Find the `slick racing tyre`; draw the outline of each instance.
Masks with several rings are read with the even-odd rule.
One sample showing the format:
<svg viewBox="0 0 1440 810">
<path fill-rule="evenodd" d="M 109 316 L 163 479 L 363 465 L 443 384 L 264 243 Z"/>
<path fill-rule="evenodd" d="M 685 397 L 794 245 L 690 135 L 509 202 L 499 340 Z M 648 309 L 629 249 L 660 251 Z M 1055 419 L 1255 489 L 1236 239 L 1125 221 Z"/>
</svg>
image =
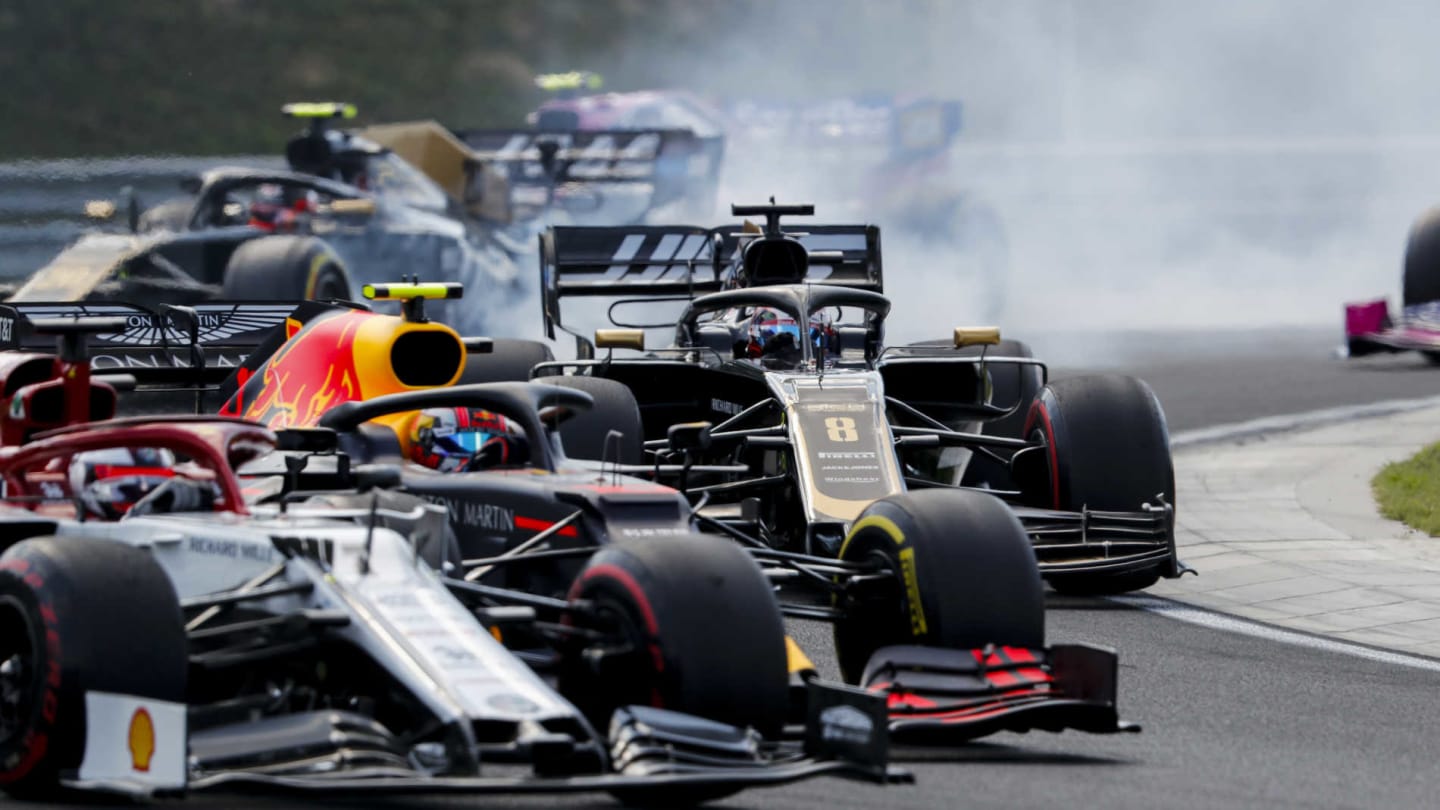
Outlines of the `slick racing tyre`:
<svg viewBox="0 0 1440 810">
<path fill-rule="evenodd" d="M 570 588 L 569 599 L 587 608 L 566 617 L 566 622 L 598 633 L 599 639 L 568 653 L 558 686 L 603 734 L 615 709 L 629 705 L 655 706 L 757 731 L 771 740 L 779 734 L 788 710 L 788 675 L 785 636 L 779 607 L 768 582 L 752 558 L 734 543 L 722 538 L 693 534 L 622 540 L 600 549 Z M 735 792 L 738 788 L 615 790 L 614 794 L 629 805 L 678 806 L 709 800 Z"/>
<path fill-rule="evenodd" d="M 1175 506 L 1175 486 L 1167 425 L 1159 401 L 1143 380 L 1121 375 L 1098 375 L 1059 380 L 1046 385 L 1031 408 L 1025 430 L 1028 438 L 1043 445 L 1047 480 L 1032 487 L 1031 502 L 1037 506 L 1062 510 L 1138 511 L 1144 503 L 1157 505 L 1157 495 Z M 1165 572 L 1159 567 L 1115 574 L 1082 573 L 1047 576 L 1052 587 L 1063 594 L 1115 594 L 1149 587 Z"/>
<path fill-rule="evenodd" d="M 1402 300 L 1403 306 L 1407 307 L 1440 301 L 1440 207 L 1429 209 L 1413 223 L 1407 242 L 1404 262 Z M 1431 363 L 1440 364 L 1440 352 L 1432 351 L 1421 352 Z"/>
<path fill-rule="evenodd" d="M 1425 212 L 1412 225 L 1406 246 L 1403 276 L 1403 305 L 1407 307 L 1440 300 L 1440 206 Z"/>
<path fill-rule="evenodd" d="M 974 491 L 930 489 L 894 495 L 875 502 L 861 514 L 841 547 L 840 558 L 845 562 L 879 565 L 894 573 L 894 580 L 868 593 L 855 593 L 837 601 L 844 616 L 834 624 L 836 654 L 842 675 L 849 683 L 858 683 L 872 654 L 883 646 L 916 644 L 955 649 L 978 649 L 990 644 L 1036 649 L 1044 646 L 1044 593 L 1030 542 L 1010 507 L 994 496 Z"/>
<path fill-rule="evenodd" d="M 458 384 L 464 384 L 530 380 L 533 367 L 539 363 L 554 361 L 554 356 L 548 345 L 539 341 L 508 338 L 494 338 L 492 352 L 470 353 Z"/>
<path fill-rule="evenodd" d="M 578 459 L 611 461 L 622 464 L 645 464 L 643 425 L 638 405 L 630 389 L 617 381 L 592 376 L 567 375 L 543 378 L 542 382 L 580 390 L 590 394 L 594 401 L 593 409 L 575 414 L 560 424 L 559 431 L 566 456 Z M 607 450 L 608 433 L 613 430 L 622 433 L 617 445 Z"/>
<path fill-rule="evenodd" d="M 60 773 L 79 768 L 86 749 L 86 692 L 102 692 L 181 703 L 186 699 L 187 645 L 182 615 L 172 583 L 149 553 L 130 546 L 91 538 L 50 537 L 24 540 L 0 555 L 0 789 L 12 796 L 45 799 L 60 792 Z M 121 727 L 112 733 L 126 735 Z"/>
<path fill-rule="evenodd" d="M 309 236 L 287 235 L 270 235 L 250 240 L 240 245 L 231 256 L 227 264 L 222 284 L 222 300 L 283 301 L 320 300 L 349 300 L 353 298 L 350 278 L 338 256 L 322 240 Z"/>
</svg>

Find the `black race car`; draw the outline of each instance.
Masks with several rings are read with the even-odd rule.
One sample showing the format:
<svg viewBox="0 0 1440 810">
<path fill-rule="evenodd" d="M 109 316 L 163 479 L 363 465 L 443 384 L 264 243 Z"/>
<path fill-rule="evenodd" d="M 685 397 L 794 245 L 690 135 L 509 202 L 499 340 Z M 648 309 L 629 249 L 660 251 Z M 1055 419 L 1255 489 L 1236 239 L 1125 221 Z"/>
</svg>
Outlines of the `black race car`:
<svg viewBox="0 0 1440 810">
<path fill-rule="evenodd" d="M 359 299 L 361 286 L 418 273 L 427 279 L 462 283 L 473 293 L 470 305 L 442 312 L 448 321 L 471 332 L 486 328 L 488 316 L 511 304 L 521 292 L 520 259 L 532 255 L 538 227 L 556 217 L 611 224 L 638 221 L 666 194 L 678 193 L 685 179 L 657 180 L 659 161 L 687 144 L 684 132 L 552 133 L 514 130 L 465 132 L 474 148 L 435 122 L 384 124 L 357 130 L 337 130 L 330 122 L 355 116 L 355 107 L 341 104 L 292 104 L 285 113 L 311 121 L 308 129 L 288 142 L 285 169 L 216 168 L 186 182 L 187 195 L 141 212 L 133 198 L 127 206 L 93 202 L 94 213 L 113 215 L 128 207 L 129 229 L 120 233 L 92 231 L 6 293 L 15 303 L 107 302 L 190 305 L 211 300 L 295 301 L 309 299 Z"/>
<path fill-rule="evenodd" d="M 677 423 L 711 422 L 706 446 L 690 454 L 695 461 L 745 465 L 745 474 L 691 479 L 687 488 L 711 526 L 780 552 L 853 562 L 861 526 L 891 501 L 969 496 L 1009 504 L 1005 526 L 1028 535 L 1046 580 L 1059 591 L 1122 593 L 1183 573 L 1174 546 L 1174 483 L 1164 414 L 1144 382 L 1119 375 L 1047 381 L 1047 370 L 1020 341 L 1000 341 L 998 328 L 956 329 L 952 340 L 900 347 L 885 347 L 883 328 L 891 306 L 883 294 L 878 227 L 813 226 L 797 237 L 780 230 L 781 215 L 813 213 L 813 206 L 735 207 L 736 215 L 766 217 L 765 228 L 553 228 L 542 243 L 542 280 L 546 327 L 552 338 L 561 324 L 560 299 L 580 295 L 684 303 L 673 345 L 637 356 L 594 357 L 594 348 L 643 347 L 644 335 L 617 304 L 609 312 L 622 329 L 597 331 L 595 344 L 578 335 L 579 361 L 542 365 L 536 373 L 570 370 L 623 383 L 639 403 L 648 450 L 664 452 L 665 432 Z M 955 546 L 970 546 L 960 517 L 937 517 Z M 776 332 L 776 341 L 757 347 L 754 330 Z M 936 587 L 957 590 L 943 573 Z M 1011 529 L 980 526 L 976 534 Z"/>
</svg>

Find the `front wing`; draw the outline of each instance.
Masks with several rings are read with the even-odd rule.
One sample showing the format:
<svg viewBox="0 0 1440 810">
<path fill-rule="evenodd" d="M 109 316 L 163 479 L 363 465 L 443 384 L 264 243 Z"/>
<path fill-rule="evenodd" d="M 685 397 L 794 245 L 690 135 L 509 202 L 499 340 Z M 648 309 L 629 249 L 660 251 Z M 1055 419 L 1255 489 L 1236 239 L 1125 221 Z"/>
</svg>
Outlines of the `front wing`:
<svg viewBox="0 0 1440 810">
<path fill-rule="evenodd" d="M 1082 573 L 1124 574 L 1133 571 L 1159 568 L 1163 576 L 1177 577 L 1185 570 L 1176 557 L 1174 538 L 1174 507 L 1157 498 L 1161 503 L 1135 512 L 1084 510 L 1075 512 L 1024 507 L 1012 507 L 1032 542 L 1041 574 Z"/>
<path fill-rule="evenodd" d="M 1000 646 L 979 650 L 954 650 L 914 646 L 898 646 L 879 649 L 872 657 L 860 682 L 867 690 L 887 698 L 891 741 L 900 744 L 955 744 L 1003 731 L 1026 732 L 1032 730 L 1058 731 L 1073 729 L 1094 733 L 1139 732 L 1140 726 L 1120 720 L 1116 706 L 1117 655 L 1111 650 L 1085 645 L 1058 645 L 1045 651 Z"/>
</svg>

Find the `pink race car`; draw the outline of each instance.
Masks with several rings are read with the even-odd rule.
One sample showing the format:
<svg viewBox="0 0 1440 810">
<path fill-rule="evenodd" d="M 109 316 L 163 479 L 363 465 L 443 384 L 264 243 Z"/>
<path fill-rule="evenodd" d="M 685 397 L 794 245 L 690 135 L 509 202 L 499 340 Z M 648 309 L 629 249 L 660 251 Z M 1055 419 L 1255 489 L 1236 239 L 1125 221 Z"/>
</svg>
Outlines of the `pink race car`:
<svg viewBox="0 0 1440 810">
<path fill-rule="evenodd" d="M 1411 229 L 1405 255 L 1401 312 L 1398 320 L 1391 317 L 1386 298 L 1346 304 L 1346 348 L 1349 358 L 1385 352 L 1419 351 L 1432 362 L 1440 363 L 1440 208 L 1435 208 L 1418 217 Z"/>
</svg>

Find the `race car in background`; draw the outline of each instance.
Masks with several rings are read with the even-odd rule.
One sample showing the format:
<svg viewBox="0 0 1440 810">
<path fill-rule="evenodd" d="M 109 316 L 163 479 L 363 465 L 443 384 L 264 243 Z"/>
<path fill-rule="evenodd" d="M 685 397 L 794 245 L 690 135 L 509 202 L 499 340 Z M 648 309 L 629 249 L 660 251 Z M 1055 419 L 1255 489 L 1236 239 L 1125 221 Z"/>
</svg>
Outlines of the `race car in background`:
<svg viewBox="0 0 1440 810">
<path fill-rule="evenodd" d="M 309 492 L 257 498 L 235 469 L 274 454 L 283 439 L 259 423 L 214 416 L 109 419 L 116 391 L 90 375 L 83 344 L 88 332 L 114 333 L 121 323 L 61 318 L 32 324 L 62 342 L 60 354 L 0 353 L 0 480 L 0 690 L 0 790 L 11 796 L 49 801 L 80 790 L 148 797 L 201 791 L 264 790 L 318 795 L 433 792 L 470 793 L 609 791 L 627 802 L 687 804 L 824 773 L 882 782 L 904 778 L 887 767 L 883 700 L 812 682 L 804 742 L 779 740 L 788 690 L 782 620 L 760 570 L 732 543 L 691 533 L 648 535 L 580 550 L 575 576 L 560 598 L 440 574 L 433 561 L 445 542 L 445 509 L 421 504 L 403 511 L 381 508 L 379 487 L 396 477 L 392 467 L 353 468 L 347 484 L 361 508 L 326 506 Z M 531 398 L 579 409 L 589 400 L 583 392 L 517 384 L 513 388 L 452 390 L 503 407 L 527 425 L 539 424 Z M 743 615 L 724 645 L 711 644 L 713 615 Z M 612 512 L 609 525 L 617 532 L 646 525 Z M 61 427 L 38 431 L 30 415 L 45 410 Z"/>
<path fill-rule="evenodd" d="M 133 199 L 125 207 L 98 200 L 91 206 L 98 217 L 127 210 L 128 232 L 87 234 L 10 291 L 7 299 L 18 302 L 135 301 L 187 305 L 214 300 L 358 299 L 362 285 L 412 274 L 465 284 L 472 292 L 471 304 L 443 315 L 468 333 L 486 330 L 487 314 L 508 306 L 525 293 L 518 265 L 532 259 L 536 235 L 541 226 L 574 207 L 599 222 L 626 223 L 642 217 L 658 184 L 653 179 L 661 148 L 675 133 L 631 133 L 623 143 L 568 137 L 530 147 L 477 151 L 435 121 L 376 125 L 356 130 L 336 129 L 331 123 L 355 117 L 355 107 L 344 104 L 290 104 L 285 114 L 311 122 L 287 144 L 285 171 L 226 167 L 204 172 L 187 184 L 189 195 L 140 211 Z M 599 186 L 642 189 L 639 212 L 601 214 L 596 205 Z"/>
<path fill-rule="evenodd" d="M 726 150 L 727 125 L 710 104 L 695 94 L 675 90 L 596 93 L 604 81 L 594 73 L 580 71 L 541 75 L 535 81 L 540 88 L 556 95 L 529 116 L 529 121 L 538 131 L 571 133 L 614 138 L 616 133 L 668 132 L 672 142 L 661 149 L 654 166 L 657 189 L 653 221 L 675 221 L 687 218 L 709 218 L 715 210 Z"/>
<path fill-rule="evenodd" d="M 944 254 L 944 264 L 968 293 L 970 315 L 992 322 L 1001 319 L 1008 295 L 1009 247 L 1003 220 L 997 210 L 970 190 L 952 168 L 949 156 L 963 126 L 963 107 L 958 101 L 918 96 L 861 96 L 798 102 L 756 99 L 732 99 L 721 107 L 734 153 L 748 156 L 746 161 L 733 161 L 726 183 L 738 196 L 763 197 L 774 193 L 778 177 L 788 196 L 821 201 L 838 220 L 877 222 L 889 234 L 891 251 L 902 249 L 911 256 Z"/>
<path fill-rule="evenodd" d="M 782 185 L 788 196 L 819 200 L 840 219 L 875 221 L 892 234 L 892 244 L 919 252 L 944 251 L 957 279 L 971 292 L 971 310 L 988 320 L 998 319 L 1006 305 L 1010 251 L 1003 221 L 994 207 L 967 190 L 951 169 L 949 155 L 963 125 L 962 107 L 959 101 L 923 97 L 863 96 L 798 102 L 739 97 L 713 100 L 681 89 L 599 93 L 600 78 L 586 71 L 540 77 L 539 85 L 562 95 L 542 105 L 531 119 L 586 129 L 660 126 L 689 128 L 709 144 L 702 168 L 737 197 L 769 197 Z M 692 220 L 709 218 L 712 206 L 696 204 L 678 213 Z M 714 203 L 713 189 L 700 202 Z M 720 158 L 729 155 L 722 175 Z"/>
<path fill-rule="evenodd" d="M 1415 221 L 1409 233 L 1404 259 L 1400 318 L 1393 319 L 1385 298 L 1345 304 L 1345 356 L 1353 358 L 1382 353 L 1417 351 L 1432 363 L 1440 364 L 1440 208 L 1429 210 Z"/>
</svg>

